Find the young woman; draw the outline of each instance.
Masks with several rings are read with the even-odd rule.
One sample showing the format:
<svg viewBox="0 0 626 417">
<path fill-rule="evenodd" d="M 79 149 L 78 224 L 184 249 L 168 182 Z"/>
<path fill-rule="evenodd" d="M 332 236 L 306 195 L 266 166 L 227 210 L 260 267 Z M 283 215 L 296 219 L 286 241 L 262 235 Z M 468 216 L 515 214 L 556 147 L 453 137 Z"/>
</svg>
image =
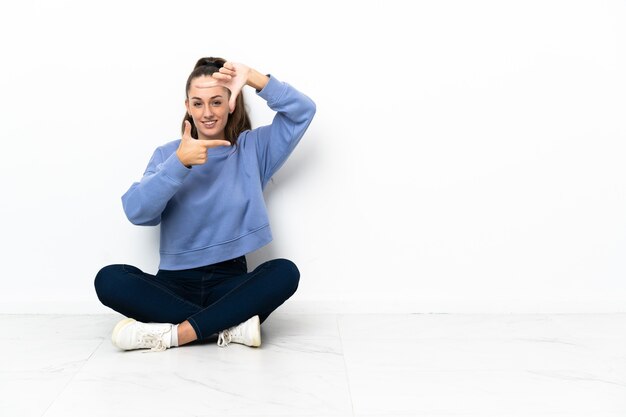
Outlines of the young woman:
<svg viewBox="0 0 626 417">
<path fill-rule="evenodd" d="M 124 350 L 139 349 L 163 350 L 218 334 L 218 346 L 225 346 L 233 342 L 257 347 L 261 344 L 260 324 L 296 291 L 300 272 L 291 261 L 284 259 L 269 260 L 248 273 L 245 255 L 269 243 L 272 239 L 262 189 L 285 161 L 304 134 L 315 113 L 315 105 L 308 97 L 271 75 L 267 76 L 242 64 L 230 62 L 220 58 L 201 58 L 187 80 L 185 105 L 187 110 L 182 124 L 182 138 L 165 144 L 156 149 L 141 180 L 133 184 L 122 198 L 125 213 L 131 222 L 138 225 L 160 225 L 160 266 L 155 276 L 128 265 L 109 265 L 100 270 L 95 279 L 96 293 L 103 304 L 128 317 L 115 326 L 112 336 L 113 344 Z M 276 114 L 270 125 L 252 129 L 241 92 L 245 85 L 252 87 Z"/>
</svg>

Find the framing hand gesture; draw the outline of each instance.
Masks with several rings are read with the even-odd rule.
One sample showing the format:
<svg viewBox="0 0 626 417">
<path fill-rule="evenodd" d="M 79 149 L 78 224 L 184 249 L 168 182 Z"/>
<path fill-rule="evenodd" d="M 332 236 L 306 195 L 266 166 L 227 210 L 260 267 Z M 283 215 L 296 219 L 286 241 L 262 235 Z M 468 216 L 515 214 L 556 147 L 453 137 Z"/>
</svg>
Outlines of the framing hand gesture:
<svg viewBox="0 0 626 417">
<path fill-rule="evenodd" d="M 227 87 L 231 92 L 229 103 L 229 107 L 231 114 L 234 110 L 236 105 L 236 100 L 242 89 L 248 83 L 248 76 L 250 72 L 250 68 L 244 64 L 236 63 L 228 61 L 220 68 L 219 72 L 214 73 L 212 76 L 221 81 L 221 85 Z"/>
<path fill-rule="evenodd" d="M 191 123 L 187 120 L 184 122 L 185 126 L 181 141 L 176 153 L 179 159 L 185 166 L 190 167 L 194 165 L 199 165 L 204 164 L 207 160 L 207 155 L 208 149 L 220 146 L 231 146 L 231 143 L 225 140 L 200 140 L 194 139 L 191 135 Z"/>
</svg>

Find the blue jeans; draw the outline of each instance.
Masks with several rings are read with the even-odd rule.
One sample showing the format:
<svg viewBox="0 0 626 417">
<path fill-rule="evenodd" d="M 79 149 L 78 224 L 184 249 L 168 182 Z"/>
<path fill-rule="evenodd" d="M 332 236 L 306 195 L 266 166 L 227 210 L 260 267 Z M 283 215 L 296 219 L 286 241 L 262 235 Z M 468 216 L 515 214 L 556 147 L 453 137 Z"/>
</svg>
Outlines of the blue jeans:
<svg viewBox="0 0 626 417">
<path fill-rule="evenodd" d="M 100 270 L 95 279 L 95 287 L 98 297 L 103 304 L 124 315 L 143 322 L 154 322 L 178 324 L 188 320 L 200 340 L 243 322 L 257 314 L 262 322 L 278 307 L 296 292 L 299 281 L 299 271 L 294 263 L 285 259 L 275 259 L 262 264 L 248 274 L 246 259 L 241 257 L 211 265 L 179 271 L 161 270 L 155 275 L 148 274 L 135 267 L 128 265 L 109 265 Z"/>
</svg>

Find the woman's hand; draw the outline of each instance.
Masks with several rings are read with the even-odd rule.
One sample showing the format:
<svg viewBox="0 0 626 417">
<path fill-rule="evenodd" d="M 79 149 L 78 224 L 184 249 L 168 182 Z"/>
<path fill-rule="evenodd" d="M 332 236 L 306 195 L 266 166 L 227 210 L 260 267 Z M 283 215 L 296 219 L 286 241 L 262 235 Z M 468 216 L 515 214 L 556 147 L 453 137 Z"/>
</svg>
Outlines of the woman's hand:
<svg viewBox="0 0 626 417">
<path fill-rule="evenodd" d="M 245 85 L 249 85 L 257 90 L 262 90 L 269 80 L 267 76 L 262 74 L 255 70 L 243 64 L 228 61 L 220 68 L 219 72 L 213 73 L 213 77 L 221 81 L 221 84 L 228 88 L 231 92 L 229 103 L 229 109 L 231 113 L 235 110 L 237 97 Z"/>
<path fill-rule="evenodd" d="M 248 80 L 248 76 L 250 72 L 250 68 L 245 65 L 228 61 L 220 68 L 219 72 L 213 73 L 213 77 L 221 81 L 221 84 L 228 88 L 231 93 L 229 101 L 229 107 L 231 114 L 234 110 L 236 105 L 236 100 L 242 89 L 246 85 Z"/>
<path fill-rule="evenodd" d="M 182 164 L 189 168 L 194 165 L 199 165 L 204 164 L 207 160 L 207 153 L 209 148 L 220 146 L 231 146 L 231 143 L 225 140 L 196 140 L 191 135 L 191 123 L 185 119 L 185 127 L 180 144 L 176 152 L 176 154 Z"/>
</svg>

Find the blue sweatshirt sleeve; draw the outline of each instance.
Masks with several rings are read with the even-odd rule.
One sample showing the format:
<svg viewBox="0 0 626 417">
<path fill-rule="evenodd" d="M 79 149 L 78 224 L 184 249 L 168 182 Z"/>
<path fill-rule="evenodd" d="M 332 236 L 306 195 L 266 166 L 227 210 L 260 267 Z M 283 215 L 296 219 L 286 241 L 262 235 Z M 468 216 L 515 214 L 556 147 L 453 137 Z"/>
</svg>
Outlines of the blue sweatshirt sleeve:
<svg viewBox="0 0 626 417">
<path fill-rule="evenodd" d="M 311 122 L 316 111 L 316 105 L 311 99 L 286 83 L 279 81 L 271 75 L 269 81 L 265 87 L 257 94 L 268 102 L 268 107 L 277 112 L 271 124 L 256 129 L 257 136 L 254 140 L 259 164 L 263 188 L 274 174 L 284 163 L 303 136 Z"/>
<path fill-rule="evenodd" d="M 122 197 L 123 207 L 126 215 L 130 222 L 137 225 L 158 225 L 161 220 L 161 214 L 172 197 L 179 189 L 190 170 L 183 165 L 173 151 L 166 159 L 162 147 L 158 147 L 155 151 L 141 180 L 132 184 L 128 191 Z"/>
</svg>

